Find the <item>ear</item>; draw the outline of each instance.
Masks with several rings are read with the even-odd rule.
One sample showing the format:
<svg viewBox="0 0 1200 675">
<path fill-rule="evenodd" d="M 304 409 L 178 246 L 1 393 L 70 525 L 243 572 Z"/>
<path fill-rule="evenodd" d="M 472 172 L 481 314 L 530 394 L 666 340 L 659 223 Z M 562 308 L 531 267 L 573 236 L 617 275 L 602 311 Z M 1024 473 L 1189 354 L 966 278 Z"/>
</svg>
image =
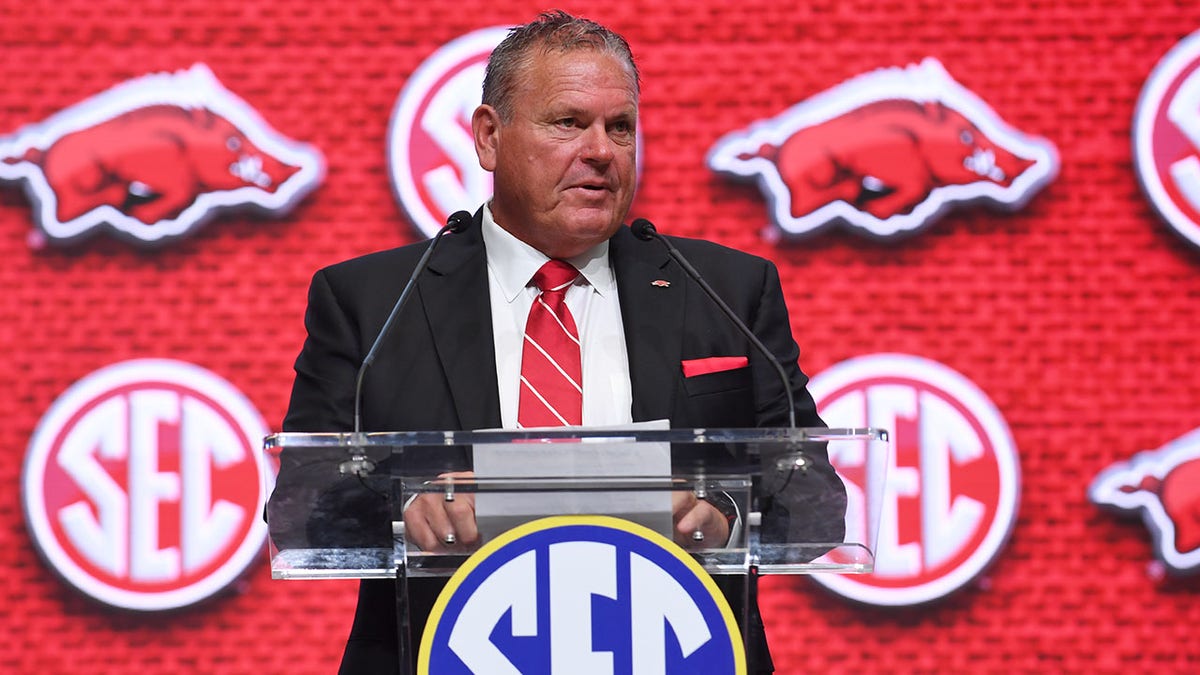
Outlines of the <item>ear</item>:
<svg viewBox="0 0 1200 675">
<path fill-rule="evenodd" d="M 492 106 L 484 104 L 476 108 L 472 117 L 472 129 L 475 146 L 480 166 L 485 170 L 490 172 L 495 170 L 500 122 L 498 113 Z"/>
</svg>

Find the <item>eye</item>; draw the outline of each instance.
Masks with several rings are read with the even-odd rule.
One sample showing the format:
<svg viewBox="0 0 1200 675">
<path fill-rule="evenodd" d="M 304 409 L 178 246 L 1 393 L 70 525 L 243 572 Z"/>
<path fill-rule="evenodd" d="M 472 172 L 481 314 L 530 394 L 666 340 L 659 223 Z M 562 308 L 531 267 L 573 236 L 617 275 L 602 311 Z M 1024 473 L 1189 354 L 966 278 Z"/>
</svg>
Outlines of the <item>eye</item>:
<svg viewBox="0 0 1200 675">
<path fill-rule="evenodd" d="M 974 139 L 973 134 L 969 131 L 965 130 L 960 133 L 960 139 L 963 144 L 969 145 L 974 143 Z"/>
<path fill-rule="evenodd" d="M 555 121 L 555 125 L 562 128 L 573 128 L 577 126 L 577 121 L 573 118 L 561 118 Z"/>
<path fill-rule="evenodd" d="M 232 152 L 238 152 L 242 147 L 242 143 L 239 137 L 232 136 L 227 139 L 226 144 L 227 149 Z"/>
</svg>

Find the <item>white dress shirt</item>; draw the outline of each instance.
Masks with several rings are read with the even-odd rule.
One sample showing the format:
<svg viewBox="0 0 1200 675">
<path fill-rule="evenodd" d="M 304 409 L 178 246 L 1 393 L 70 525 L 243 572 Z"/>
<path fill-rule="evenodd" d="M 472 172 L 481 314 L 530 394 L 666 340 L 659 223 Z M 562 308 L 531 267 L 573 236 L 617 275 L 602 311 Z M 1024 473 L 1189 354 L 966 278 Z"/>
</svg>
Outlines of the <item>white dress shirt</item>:
<svg viewBox="0 0 1200 675">
<path fill-rule="evenodd" d="M 579 331 L 583 382 L 582 423 L 586 426 L 630 424 L 632 398 L 627 351 L 615 277 L 610 263 L 608 245 L 606 241 L 567 261 L 580 271 L 581 275 L 567 292 L 566 301 Z M 539 292 L 532 282 L 533 275 L 550 258 L 512 235 L 495 223 L 489 205 L 484 205 L 482 233 L 487 255 L 487 265 L 502 424 L 504 428 L 517 428 L 521 364 L 525 326 L 530 309 Z"/>
</svg>

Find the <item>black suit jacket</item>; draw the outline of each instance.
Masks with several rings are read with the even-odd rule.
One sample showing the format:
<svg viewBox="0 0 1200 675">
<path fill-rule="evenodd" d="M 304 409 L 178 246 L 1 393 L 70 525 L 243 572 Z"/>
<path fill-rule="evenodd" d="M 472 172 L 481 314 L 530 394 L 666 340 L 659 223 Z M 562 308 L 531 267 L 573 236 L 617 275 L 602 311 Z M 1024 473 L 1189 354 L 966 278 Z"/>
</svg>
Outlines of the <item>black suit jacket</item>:
<svg viewBox="0 0 1200 675">
<path fill-rule="evenodd" d="M 610 259 L 616 277 L 629 359 L 634 422 L 669 418 L 673 428 L 787 426 L 787 401 L 774 367 L 748 343 L 657 242 L 641 242 L 624 226 L 610 239 Z M 467 231 L 448 236 L 440 243 L 408 304 L 365 376 L 362 397 L 362 426 L 364 431 L 396 431 L 499 428 L 501 424 L 481 211 Z M 296 378 L 283 430 L 307 432 L 352 430 L 355 374 L 428 244 L 422 243 L 356 258 L 316 272 L 310 288 L 305 323 L 309 335 L 295 364 Z M 672 238 L 673 242 L 784 366 L 794 394 L 798 426 L 822 426 L 802 373 L 776 268 L 768 261 L 704 241 Z M 360 587 L 359 605 L 343 662 L 343 672 L 394 672 L 397 660 L 394 582 L 364 581 Z M 742 602 L 750 602 L 749 672 L 772 672 L 754 598 L 730 597 L 737 616 Z M 716 356 L 747 356 L 750 367 L 684 378 L 680 361 Z M 423 621 L 442 584 L 410 584 L 410 605 Z M 840 540 L 841 516 L 814 521 L 822 531 L 814 540 Z M 279 486 L 288 484 L 282 469 Z M 414 624 L 417 637 L 424 625 Z"/>
</svg>

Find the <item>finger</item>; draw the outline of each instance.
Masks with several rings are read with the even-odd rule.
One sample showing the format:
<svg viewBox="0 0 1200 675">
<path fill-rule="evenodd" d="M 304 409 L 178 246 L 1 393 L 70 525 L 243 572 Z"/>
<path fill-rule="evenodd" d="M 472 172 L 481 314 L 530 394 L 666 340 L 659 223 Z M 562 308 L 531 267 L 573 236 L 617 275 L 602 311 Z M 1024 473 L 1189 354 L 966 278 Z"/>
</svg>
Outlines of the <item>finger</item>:
<svg viewBox="0 0 1200 675">
<path fill-rule="evenodd" d="M 475 519 L 474 505 L 475 495 L 474 491 L 456 491 L 451 485 L 437 507 L 444 510 L 449 528 L 454 534 L 454 544 L 472 544 L 478 541 L 478 532 Z M 474 471 L 460 471 L 441 474 L 439 479 L 448 479 L 451 484 L 457 479 L 461 482 L 471 483 L 474 479 Z M 453 544 L 443 538 L 443 544 Z"/>
<path fill-rule="evenodd" d="M 453 502 L 445 502 L 443 506 L 448 519 L 449 525 L 456 535 L 457 542 L 461 544 L 473 544 L 477 542 L 479 537 L 476 521 L 474 506 L 474 494 L 463 494 Z"/>
<path fill-rule="evenodd" d="M 675 528 L 677 532 L 684 533 L 690 536 L 692 532 L 702 525 L 702 514 L 697 505 L 693 505 L 685 511 L 676 513 L 676 519 Z"/>
<path fill-rule="evenodd" d="M 404 513 L 405 535 L 408 542 L 421 550 L 428 551 L 437 547 L 437 538 L 421 509 L 414 503 Z"/>
<path fill-rule="evenodd" d="M 680 518 L 675 529 L 675 540 L 683 544 L 692 545 L 721 546 L 728 538 L 728 522 L 724 515 L 715 507 L 707 502 L 698 501 L 694 507 Z"/>
<path fill-rule="evenodd" d="M 458 535 L 445 509 L 443 498 L 439 495 L 428 494 L 419 496 L 410 507 L 409 512 L 415 508 L 419 509 L 417 513 L 423 519 L 427 529 L 422 531 L 423 538 L 417 542 L 423 550 L 430 551 L 442 550 L 448 545 L 457 541 Z"/>
<path fill-rule="evenodd" d="M 677 523 L 693 509 L 698 501 L 694 493 L 689 490 L 677 490 L 672 492 L 672 513 L 674 522 Z"/>
</svg>

